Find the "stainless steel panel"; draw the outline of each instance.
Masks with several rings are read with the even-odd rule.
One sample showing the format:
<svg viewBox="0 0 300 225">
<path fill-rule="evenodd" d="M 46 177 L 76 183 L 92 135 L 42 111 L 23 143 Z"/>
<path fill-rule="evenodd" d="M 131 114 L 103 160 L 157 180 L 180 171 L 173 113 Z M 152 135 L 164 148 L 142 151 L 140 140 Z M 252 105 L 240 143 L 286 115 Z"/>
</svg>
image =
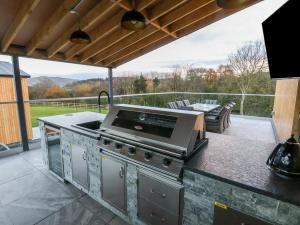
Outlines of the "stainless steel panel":
<svg viewBox="0 0 300 225">
<path fill-rule="evenodd" d="M 176 225 L 180 224 L 179 216 L 175 214 L 172 214 L 165 210 L 159 207 L 159 205 L 154 204 L 150 202 L 143 198 L 138 198 L 138 218 L 149 225 Z"/>
<path fill-rule="evenodd" d="M 171 213 L 178 215 L 178 213 L 179 215 L 181 194 L 183 189 L 183 186 L 173 183 L 164 181 L 164 180 L 153 177 L 150 176 L 142 173 L 139 173 L 138 178 L 138 196 L 144 198 L 153 203 L 154 203 L 167 210 Z"/>
<path fill-rule="evenodd" d="M 77 183 L 87 190 L 88 190 L 89 186 L 89 179 L 87 158 L 87 154 L 86 149 L 83 148 L 77 145 L 72 145 L 72 179 Z"/>
<path fill-rule="evenodd" d="M 167 149 L 167 150 L 179 153 L 184 152 L 188 155 L 194 150 L 194 145 L 198 135 L 200 131 L 202 137 L 204 130 L 204 113 L 200 112 L 196 112 L 180 110 L 175 110 L 159 108 L 128 105 L 114 105 L 110 110 L 108 114 L 100 127 L 106 132 L 118 136 L 137 141 L 137 142 Z M 117 115 L 119 111 L 123 109 L 136 112 L 147 112 L 156 114 L 161 115 L 173 116 L 177 118 L 177 121 L 173 132 L 170 138 L 167 138 L 136 131 L 118 127 L 112 126 L 112 124 Z"/>
<path fill-rule="evenodd" d="M 48 160 L 49 170 L 62 179 L 63 177 L 63 172 L 62 153 L 60 147 L 60 130 L 53 127 L 51 127 L 47 125 L 46 127 L 45 125 L 46 131 L 47 144 L 48 152 Z"/>
<path fill-rule="evenodd" d="M 102 198 L 106 201 L 119 209 L 123 210 L 121 211 L 126 211 L 126 188 L 125 184 L 126 172 L 126 163 L 119 160 L 110 156 L 104 154 L 101 156 L 102 164 Z"/>
</svg>

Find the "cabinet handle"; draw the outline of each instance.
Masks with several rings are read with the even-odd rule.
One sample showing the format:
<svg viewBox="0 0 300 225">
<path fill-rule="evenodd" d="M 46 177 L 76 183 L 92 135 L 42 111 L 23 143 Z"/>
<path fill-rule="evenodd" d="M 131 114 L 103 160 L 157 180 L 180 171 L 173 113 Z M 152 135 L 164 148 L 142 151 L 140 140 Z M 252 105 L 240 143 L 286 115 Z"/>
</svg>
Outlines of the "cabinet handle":
<svg viewBox="0 0 300 225">
<path fill-rule="evenodd" d="M 86 153 L 85 151 L 82 155 L 83 160 L 86 160 Z"/>
<path fill-rule="evenodd" d="M 121 166 L 119 172 L 120 179 L 121 178 L 125 177 L 124 176 L 124 170 L 123 166 Z"/>
<path fill-rule="evenodd" d="M 166 198 L 167 195 L 164 193 L 162 193 L 158 192 L 151 188 L 150 191 L 150 193 L 159 195 L 163 198 Z"/>
<path fill-rule="evenodd" d="M 150 215 L 150 217 L 155 217 L 159 218 L 162 223 L 165 223 L 166 221 L 167 220 L 163 217 L 160 217 L 159 215 L 153 212 L 151 212 Z"/>
</svg>

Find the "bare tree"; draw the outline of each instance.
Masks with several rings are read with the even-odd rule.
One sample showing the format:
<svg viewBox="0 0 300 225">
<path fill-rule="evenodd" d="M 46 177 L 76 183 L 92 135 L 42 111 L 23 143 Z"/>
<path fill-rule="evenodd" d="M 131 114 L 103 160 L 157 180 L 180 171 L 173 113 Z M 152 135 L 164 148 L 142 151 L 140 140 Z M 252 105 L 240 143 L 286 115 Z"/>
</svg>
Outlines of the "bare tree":
<svg viewBox="0 0 300 225">
<path fill-rule="evenodd" d="M 246 44 L 240 48 L 233 54 L 229 56 L 228 60 L 231 67 L 235 75 L 238 79 L 238 84 L 242 95 L 240 107 L 240 114 L 244 116 L 244 104 L 246 96 L 249 90 L 254 77 L 253 75 L 261 73 L 267 70 L 267 60 L 265 48 L 263 41 L 256 41 L 254 42 L 250 42 Z"/>
</svg>

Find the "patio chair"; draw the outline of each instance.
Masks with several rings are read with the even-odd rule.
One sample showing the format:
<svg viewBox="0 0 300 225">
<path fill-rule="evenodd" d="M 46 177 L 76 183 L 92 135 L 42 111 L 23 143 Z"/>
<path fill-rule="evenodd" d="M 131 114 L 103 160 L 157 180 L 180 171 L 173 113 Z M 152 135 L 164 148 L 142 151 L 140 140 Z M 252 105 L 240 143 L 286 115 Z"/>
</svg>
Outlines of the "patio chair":
<svg viewBox="0 0 300 225">
<path fill-rule="evenodd" d="M 177 106 L 175 102 L 168 102 L 168 107 L 171 109 L 177 109 Z"/>
<path fill-rule="evenodd" d="M 209 115 L 205 116 L 205 122 L 207 131 L 214 132 L 223 133 L 224 129 L 224 121 L 226 117 L 227 112 L 228 114 L 229 107 L 226 106 L 225 108 L 224 106 L 218 115 Z"/>
<path fill-rule="evenodd" d="M 189 100 L 183 100 L 184 105 L 186 106 L 190 106 L 190 104 Z"/>
<path fill-rule="evenodd" d="M 185 105 L 183 101 L 176 101 L 177 108 L 181 108 L 185 107 Z"/>
</svg>

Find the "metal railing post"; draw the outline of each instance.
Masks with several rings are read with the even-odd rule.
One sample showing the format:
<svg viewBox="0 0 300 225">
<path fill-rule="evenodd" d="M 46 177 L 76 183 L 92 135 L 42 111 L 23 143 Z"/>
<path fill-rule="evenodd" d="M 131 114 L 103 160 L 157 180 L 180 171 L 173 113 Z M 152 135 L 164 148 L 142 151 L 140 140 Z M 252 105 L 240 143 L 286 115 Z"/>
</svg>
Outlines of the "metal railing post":
<svg viewBox="0 0 300 225">
<path fill-rule="evenodd" d="M 110 99 L 110 103 L 109 107 L 113 106 L 113 73 L 112 68 L 108 68 L 108 87 Z"/>
</svg>

